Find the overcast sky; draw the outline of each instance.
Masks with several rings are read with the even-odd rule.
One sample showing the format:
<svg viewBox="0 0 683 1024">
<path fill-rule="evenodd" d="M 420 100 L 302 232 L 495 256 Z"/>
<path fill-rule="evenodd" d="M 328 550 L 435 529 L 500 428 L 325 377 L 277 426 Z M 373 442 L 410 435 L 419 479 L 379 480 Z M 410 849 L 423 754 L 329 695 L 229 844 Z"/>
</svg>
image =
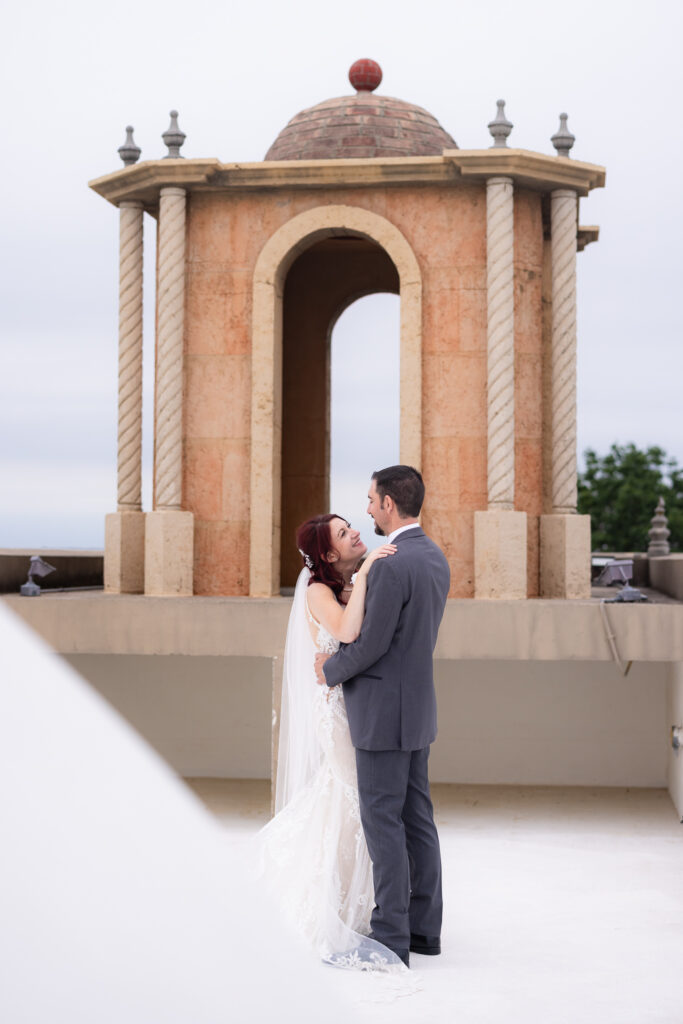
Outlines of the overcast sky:
<svg viewBox="0 0 683 1024">
<path fill-rule="evenodd" d="M 0 391 L 0 546 L 102 546 L 104 513 L 115 510 L 118 212 L 86 187 L 88 180 L 121 167 L 117 151 L 131 122 L 144 159 L 161 158 L 169 110 L 176 106 L 186 138 L 184 156 L 257 161 L 293 114 L 328 97 L 351 93 L 347 67 L 362 55 L 378 60 L 385 75 L 379 91 L 430 109 L 462 148 L 484 148 L 491 143 L 486 126 L 502 96 L 515 127 L 509 144 L 553 154 L 550 138 L 564 109 L 577 139 L 573 157 L 607 166 L 607 186 L 581 202 L 581 224 L 600 224 L 602 239 L 579 255 L 579 452 L 589 445 L 603 452 L 615 441 L 660 445 L 683 462 L 680 403 L 683 362 L 680 325 L 683 216 L 680 181 L 683 151 L 680 120 L 682 3 L 671 0 L 615 3 L 579 0 L 568 6 L 530 0 L 469 4 L 383 0 L 327 4 L 316 1 L 230 3 L 124 0 L 110 10 L 77 0 L 58 6 L 45 0 L 23 0 L 2 14 L 4 91 Z M 362 513 L 368 472 L 396 456 L 397 420 L 385 434 L 381 412 L 369 397 L 354 403 L 364 414 L 344 430 L 344 447 L 333 454 L 340 499 L 359 488 L 359 508 L 337 509 L 355 518 Z M 397 332 L 396 300 L 378 298 L 346 313 L 333 341 L 349 367 L 363 364 L 370 386 L 391 367 Z M 147 354 L 153 344 L 152 291 L 147 287 Z M 152 224 L 147 229 L 147 284 L 153 276 Z M 146 425 L 151 410 L 148 358 Z"/>
</svg>

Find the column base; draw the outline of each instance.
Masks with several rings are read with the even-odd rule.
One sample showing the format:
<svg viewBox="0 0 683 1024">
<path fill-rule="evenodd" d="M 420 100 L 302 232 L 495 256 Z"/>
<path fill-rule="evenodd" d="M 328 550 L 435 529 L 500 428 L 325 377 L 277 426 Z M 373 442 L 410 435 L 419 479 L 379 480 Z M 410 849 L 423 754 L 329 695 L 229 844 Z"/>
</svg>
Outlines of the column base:
<svg viewBox="0 0 683 1024">
<path fill-rule="evenodd" d="M 527 513 L 511 510 L 475 511 L 474 528 L 474 558 L 475 598 L 504 599 L 525 599 L 527 595 Z"/>
<path fill-rule="evenodd" d="M 106 593 L 144 593 L 145 531 L 145 514 L 141 511 L 123 511 L 105 515 L 104 588 Z"/>
<path fill-rule="evenodd" d="M 145 594 L 149 596 L 191 596 L 193 592 L 194 533 L 193 524 L 193 513 L 187 511 L 160 510 L 147 513 L 145 529 Z"/>
<path fill-rule="evenodd" d="M 540 516 L 540 596 L 546 598 L 581 599 L 589 598 L 591 594 L 591 539 L 590 516 L 573 514 L 549 514 Z"/>
</svg>

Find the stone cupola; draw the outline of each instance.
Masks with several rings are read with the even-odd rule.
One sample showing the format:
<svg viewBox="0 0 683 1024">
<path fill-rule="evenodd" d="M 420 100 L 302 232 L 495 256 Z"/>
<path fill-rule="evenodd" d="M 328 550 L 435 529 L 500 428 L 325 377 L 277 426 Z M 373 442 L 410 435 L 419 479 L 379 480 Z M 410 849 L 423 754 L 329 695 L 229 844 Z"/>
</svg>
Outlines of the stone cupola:
<svg viewBox="0 0 683 1024">
<path fill-rule="evenodd" d="M 356 91 L 355 95 L 328 99 L 295 115 L 280 133 L 266 154 L 265 161 L 422 156 L 441 155 L 444 149 L 458 148 L 455 141 L 441 126 L 434 116 L 423 108 L 396 98 L 374 94 L 383 76 L 378 64 L 371 60 L 363 59 L 354 63 L 349 70 L 349 80 Z"/>
</svg>

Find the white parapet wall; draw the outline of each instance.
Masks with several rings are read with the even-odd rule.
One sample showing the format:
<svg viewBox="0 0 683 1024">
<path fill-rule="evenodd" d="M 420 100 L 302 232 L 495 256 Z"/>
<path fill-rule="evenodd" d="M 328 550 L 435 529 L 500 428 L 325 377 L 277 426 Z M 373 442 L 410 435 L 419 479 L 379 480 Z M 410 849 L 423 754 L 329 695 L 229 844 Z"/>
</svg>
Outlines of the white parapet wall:
<svg viewBox="0 0 683 1024">
<path fill-rule="evenodd" d="M 436 662 L 436 679 L 439 714 L 439 734 L 432 750 L 430 775 L 434 782 L 537 785 L 667 787 L 667 665 L 656 663 L 635 664 L 625 678 L 614 665 L 606 662 L 546 661 L 484 661 Z"/>
<path fill-rule="evenodd" d="M 611 662 L 447 661 L 438 660 L 435 667 L 439 712 L 439 734 L 432 751 L 431 775 L 434 782 L 494 784 L 665 787 L 667 783 L 667 664 L 636 664 L 625 679 Z M 265 658 L 165 655 L 81 655 L 68 655 L 67 660 L 140 732 L 180 775 L 188 777 L 269 778 L 271 767 L 271 708 L 272 662 Z"/>
<path fill-rule="evenodd" d="M 66 656 L 66 660 L 113 705 L 182 777 L 251 778 L 269 778 L 271 759 L 271 721 L 272 661 L 264 658 L 167 655 L 76 655 Z"/>
<path fill-rule="evenodd" d="M 462 601 L 448 602 L 436 649 L 436 678 L 439 707 L 439 734 L 432 755 L 432 778 L 440 782 L 552 785 L 669 787 L 679 811 L 683 800 L 683 756 L 671 752 L 671 725 L 683 724 L 683 606 L 675 603 L 606 606 L 606 620 L 597 601 Z M 2 599 L 75 666 L 85 678 L 135 726 L 181 775 L 198 777 L 269 778 L 272 764 L 273 708 L 290 605 L 290 599 L 164 598 L 96 593 L 43 596 L 35 599 L 7 596 Z M 617 645 L 620 665 L 615 663 L 606 631 Z"/>
</svg>

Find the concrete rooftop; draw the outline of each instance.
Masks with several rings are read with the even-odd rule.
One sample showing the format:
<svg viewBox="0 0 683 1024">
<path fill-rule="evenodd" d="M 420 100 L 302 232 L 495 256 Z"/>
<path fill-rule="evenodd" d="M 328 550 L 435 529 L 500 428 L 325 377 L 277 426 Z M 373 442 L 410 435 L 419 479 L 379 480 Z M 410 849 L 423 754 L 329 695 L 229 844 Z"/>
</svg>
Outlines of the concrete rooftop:
<svg viewBox="0 0 683 1024">
<path fill-rule="evenodd" d="M 683 955 L 683 829 L 665 790 L 435 785 L 433 792 L 444 862 L 445 915 L 442 957 L 412 957 L 411 967 L 420 975 L 423 990 L 390 1003 L 375 1002 L 376 979 L 328 970 L 341 997 L 351 995 L 359 1021 L 392 1024 L 436 1020 L 470 1024 L 679 1024 L 683 1018 L 681 971 Z M 268 818 L 269 783 L 204 779 L 189 782 L 194 791 L 225 825 L 235 846 L 248 849 L 249 839 Z"/>
</svg>

